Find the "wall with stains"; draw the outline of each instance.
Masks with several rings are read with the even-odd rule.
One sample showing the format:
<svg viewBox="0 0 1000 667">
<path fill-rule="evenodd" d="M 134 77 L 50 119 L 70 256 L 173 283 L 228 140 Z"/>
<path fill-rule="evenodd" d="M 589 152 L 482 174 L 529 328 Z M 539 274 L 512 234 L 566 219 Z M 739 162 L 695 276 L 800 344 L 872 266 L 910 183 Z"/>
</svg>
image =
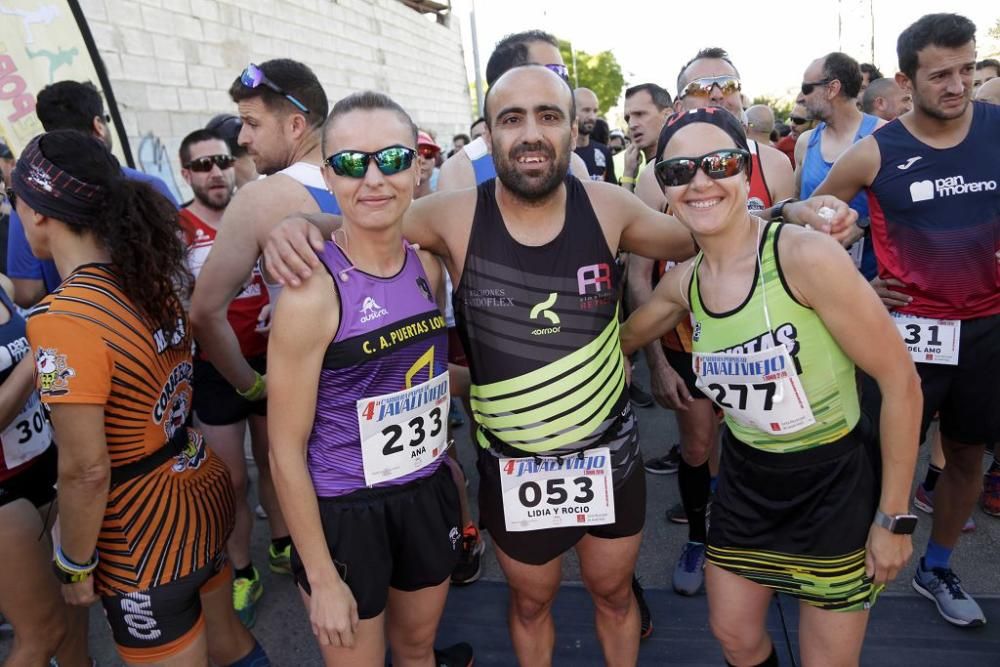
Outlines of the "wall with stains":
<svg viewBox="0 0 1000 667">
<path fill-rule="evenodd" d="M 284 56 L 305 62 L 316 72 L 332 104 L 343 95 L 366 88 L 385 92 L 402 104 L 420 125 L 436 133 L 439 143 L 449 148 L 453 133 L 467 132 L 472 115 L 457 16 L 442 25 L 395 0 L 79 0 L 113 85 L 137 167 L 159 174 L 185 200 L 190 192 L 178 174 L 177 149 L 182 138 L 218 113 L 236 111 L 226 91 L 247 64 Z"/>
</svg>

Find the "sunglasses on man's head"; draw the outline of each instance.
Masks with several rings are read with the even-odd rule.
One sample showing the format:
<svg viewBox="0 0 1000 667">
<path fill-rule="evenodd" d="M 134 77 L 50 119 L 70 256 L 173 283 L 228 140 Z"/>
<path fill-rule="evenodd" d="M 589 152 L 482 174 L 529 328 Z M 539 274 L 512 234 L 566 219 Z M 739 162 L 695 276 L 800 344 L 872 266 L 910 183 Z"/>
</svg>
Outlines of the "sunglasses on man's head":
<svg viewBox="0 0 1000 667">
<path fill-rule="evenodd" d="M 654 166 L 654 174 L 661 187 L 674 187 L 687 185 L 692 181 L 700 168 L 711 178 L 716 180 L 734 176 L 742 172 L 750 157 L 749 152 L 741 149 L 722 149 L 697 157 L 679 157 L 657 162 Z"/>
<path fill-rule="evenodd" d="M 345 176 L 359 179 L 365 177 L 370 161 L 374 159 L 377 167 L 382 174 L 390 176 L 406 170 L 411 166 L 416 155 L 416 151 L 407 147 L 396 145 L 384 148 L 374 152 L 352 151 L 341 151 L 327 158 L 324 162 L 339 176 Z"/>
<path fill-rule="evenodd" d="M 801 125 L 807 123 L 808 119 L 801 117 L 790 116 L 789 121 L 795 125 Z"/>
<path fill-rule="evenodd" d="M 693 80 L 687 84 L 681 92 L 678 97 L 682 98 L 690 96 L 701 97 L 706 97 L 710 96 L 713 87 L 718 87 L 720 91 L 723 95 L 729 95 L 741 91 L 741 82 L 737 77 L 729 75 L 724 76 L 704 77 Z"/>
<path fill-rule="evenodd" d="M 263 85 L 278 94 L 284 97 L 295 106 L 304 113 L 308 114 L 310 111 L 303 103 L 269 79 L 257 65 L 250 63 L 242 73 L 240 79 L 243 86 L 253 89 Z"/>
<path fill-rule="evenodd" d="M 235 160 L 231 155 L 218 154 L 220 155 L 204 156 L 199 158 L 193 159 L 183 167 L 197 173 L 203 173 L 210 172 L 214 166 L 218 166 L 223 171 L 233 167 Z"/>
<path fill-rule="evenodd" d="M 825 79 L 820 81 L 814 82 L 803 82 L 801 85 L 801 91 L 803 95 L 807 95 L 811 94 L 816 87 L 825 86 L 832 82 L 832 79 Z"/>
</svg>

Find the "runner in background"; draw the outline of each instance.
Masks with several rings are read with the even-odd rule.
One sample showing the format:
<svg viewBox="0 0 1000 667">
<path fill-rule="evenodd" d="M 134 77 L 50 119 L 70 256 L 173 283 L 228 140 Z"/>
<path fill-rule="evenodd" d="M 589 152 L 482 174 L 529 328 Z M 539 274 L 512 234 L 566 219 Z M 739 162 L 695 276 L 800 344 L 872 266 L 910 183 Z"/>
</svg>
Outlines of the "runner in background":
<svg viewBox="0 0 1000 667">
<path fill-rule="evenodd" d="M 191 339 L 179 292 L 190 286 L 173 206 L 147 185 L 126 179 L 106 146 L 79 132 L 59 130 L 35 138 L 27 146 L 13 175 L 18 206 L 33 253 L 54 261 L 66 281 L 33 309 L 27 324 L 41 398 L 50 411 L 55 438 L 60 444 L 58 486 L 60 513 L 54 565 L 69 604 L 88 606 L 100 597 L 121 659 L 128 664 L 194 665 L 208 662 L 245 667 L 269 665 L 266 655 L 233 613 L 229 588 L 231 573 L 223 549 L 232 526 L 234 500 L 226 468 L 197 431 L 187 427 L 192 393 Z"/>
</svg>

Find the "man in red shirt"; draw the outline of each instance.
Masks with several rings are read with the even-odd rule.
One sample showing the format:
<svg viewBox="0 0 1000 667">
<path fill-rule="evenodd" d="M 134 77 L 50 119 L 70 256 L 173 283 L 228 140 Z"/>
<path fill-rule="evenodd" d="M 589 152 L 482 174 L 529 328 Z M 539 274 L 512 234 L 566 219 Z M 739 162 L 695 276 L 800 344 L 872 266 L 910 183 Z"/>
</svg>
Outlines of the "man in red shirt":
<svg viewBox="0 0 1000 667">
<path fill-rule="evenodd" d="M 229 469 L 237 501 L 235 526 L 227 544 L 227 552 L 234 569 L 234 606 L 244 625 L 252 626 L 255 619 L 255 606 L 263 591 L 259 573 L 252 563 L 250 555 L 250 540 L 253 516 L 246 499 L 248 481 L 244 445 L 246 430 L 249 424 L 253 453 L 259 472 L 259 496 L 269 520 L 272 539 L 268 554 L 270 570 L 281 573 L 289 573 L 290 537 L 279 508 L 270 474 L 266 422 L 267 399 L 252 400 L 233 388 L 197 348 L 194 363 L 193 407 L 197 425 L 211 447 L 223 460 Z M 182 175 L 193 191 L 194 199 L 179 212 L 188 247 L 188 266 L 196 280 L 211 250 L 224 212 L 232 198 L 235 187 L 235 161 L 224 138 L 213 130 L 196 130 L 183 139 L 180 149 Z M 228 306 L 227 317 L 247 362 L 262 375 L 266 372 L 267 330 L 269 323 L 269 298 L 259 270 L 254 268 Z"/>
</svg>

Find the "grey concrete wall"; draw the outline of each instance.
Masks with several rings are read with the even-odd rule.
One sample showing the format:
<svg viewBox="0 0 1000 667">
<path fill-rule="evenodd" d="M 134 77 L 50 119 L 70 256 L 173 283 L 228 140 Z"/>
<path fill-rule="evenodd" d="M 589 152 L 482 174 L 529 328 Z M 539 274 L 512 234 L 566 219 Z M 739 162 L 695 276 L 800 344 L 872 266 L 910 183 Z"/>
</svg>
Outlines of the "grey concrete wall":
<svg viewBox="0 0 1000 667">
<path fill-rule="evenodd" d="M 136 161 L 144 171 L 161 174 L 178 193 L 188 194 L 179 176 L 176 153 L 181 139 L 217 113 L 236 110 L 226 91 L 247 63 L 283 57 L 304 61 L 316 72 L 332 103 L 350 92 L 369 88 L 388 93 L 409 111 L 419 125 L 436 133 L 439 142 L 448 147 L 452 134 L 467 130 L 472 116 L 458 18 L 453 16 L 444 26 L 394 0 L 79 0 L 109 74 Z"/>
</svg>

